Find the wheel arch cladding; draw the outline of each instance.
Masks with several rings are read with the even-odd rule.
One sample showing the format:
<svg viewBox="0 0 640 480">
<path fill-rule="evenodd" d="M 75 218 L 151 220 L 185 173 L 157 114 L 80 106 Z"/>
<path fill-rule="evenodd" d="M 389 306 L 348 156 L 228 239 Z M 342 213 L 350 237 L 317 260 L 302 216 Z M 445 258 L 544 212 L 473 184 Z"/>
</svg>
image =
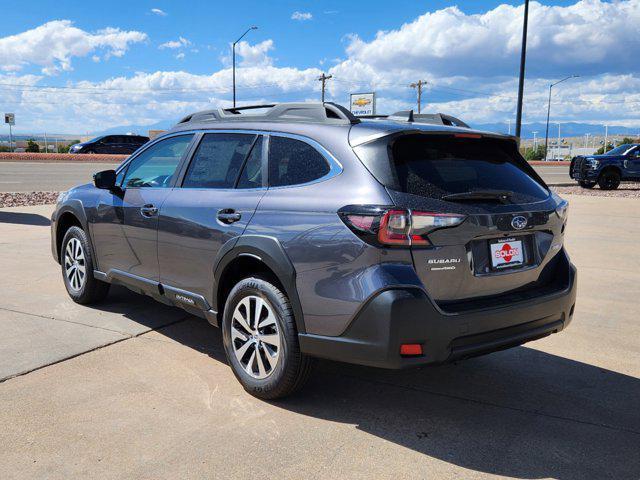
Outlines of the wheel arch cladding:
<svg viewBox="0 0 640 480">
<path fill-rule="evenodd" d="M 68 229 L 73 226 L 76 226 L 84 230 L 89 238 L 89 233 L 86 227 L 86 217 L 82 208 L 79 208 L 75 205 L 66 205 L 58 212 L 56 222 L 56 250 L 58 261 L 60 258 L 60 254 L 62 242 L 65 234 Z M 92 249 L 94 248 L 90 245 Z"/>
<path fill-rule="evenodd" d="M 212 308 L 222 314 L 226 297 L 235 283 L 242 278 L 258 273 L 272 275 L 291 303 L 295 318 L 298 333 L 305 333 L 304 319 L 296 285 L 296 274 L 293 265 L 278 240 L 272 237 L 256 235 L 248 235 L 239 238 L 235 245 L 228 247 L 228 251 L 224 252 L 215 267 L 214 274 L 215 283 Z"/>
</svg>

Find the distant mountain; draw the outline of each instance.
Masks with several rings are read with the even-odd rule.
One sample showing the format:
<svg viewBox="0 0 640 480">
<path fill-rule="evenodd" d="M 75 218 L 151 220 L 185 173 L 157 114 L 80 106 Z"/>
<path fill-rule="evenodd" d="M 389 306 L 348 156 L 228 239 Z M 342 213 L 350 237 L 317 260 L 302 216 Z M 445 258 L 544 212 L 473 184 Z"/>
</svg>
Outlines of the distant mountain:
<svg viewBox="0 0 640 480">
<path fill-rule="evenodd" d="M 590 124 L 573 122 L 561 123 L 560 124 L 560 131 L 561 137 L 574 137 L 583 136 L 587 134 L 598 136 L 604 136 L 605 132 L 605 125 Z M 544 138 L 545 135 L 546 123 L 539 123 L 523 124 L 522 129 L 522 138 L 533 138 L 533 131 L 537 132 L 537 138 Z M 636 127 L 608 126 L 608 135 L 627 135 L 634 138 L 640 136 L 640 126 Z M 471 124 L 472 128 L 501 133 L 508 133 L 509 127 L 508 123 L 485 123 L 483 124 Z M 558 126 L 557 122 L 550 122 L 549 127 L 549 136 L 555 139 L 558 135 Z M 515 123 L 511 124 L 511 134 L 515 134 Z"/>
<path fill-rule="evenodd" d="M 92 132 L 90 136 L 96 136 L 110 134 L 120 134 L 131 133 L 147 135 L 149 130 L 168 130 L 177 123 L 177 119 L 159 121 L 153 124 L 143 125 L 116 126 L 100 131 Z M 583 136 L 587 134 L 602 137 L 605 132 L 605 126 L 574 122 L 561 123 L 561 134 L 562 138 Z M 522 137 L 528 139 L 533 138 L 533 131 L 537 132 L 537 138 L 544 138 L 546 123 L 539 122 L 522 125 Z M 640 125 L 636 127 L 608 126 L 608 135 L 625 135 L 635 138 L 640 137 Z M 501 123 L 471 123 L 472 128 L 500 133 L 508 133 L 509 127 L 505 121 Z M 549 135 L 552 139 L 558 136 L 558 128 L 557 123 L 551 122 L 549 126 Z M 17 139 L 40 138 L 42 134 L 20 134 L 13 137 Z M 61 135 L 57 138 L 79 138 L 87 135 Z M 8 141 L 8 135 L 0 134 L 0 141 Z M 515 134 L 515 123 L 511 124 L 511 133 Z"/>
<path fill-rule="evenodd" d="M 93 136 L 107 135 L 112 134 L 120 134 L 133 133 L 147 136 L 149 130 L 167 130 L 176 124 L 178 120 L 163 120 L 161 121 L 147 125 L 133 125 L 112 127 L 105 130 L 92 133 Z"/>
</svg>

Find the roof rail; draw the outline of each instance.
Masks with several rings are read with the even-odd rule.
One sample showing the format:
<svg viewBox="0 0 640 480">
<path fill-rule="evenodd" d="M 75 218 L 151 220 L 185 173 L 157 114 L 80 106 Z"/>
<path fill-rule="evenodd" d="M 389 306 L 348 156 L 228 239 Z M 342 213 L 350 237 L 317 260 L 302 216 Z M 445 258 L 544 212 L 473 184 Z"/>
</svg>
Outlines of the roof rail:
<svg viewBox="0 0 640 480">
<path fill-rule="evenodd" d="M 358 118 L 379 119 L 384 119 L 396 121 L 418 123 L 441 125 L 454 126 L 465 128 L 470 128 L 470 126 L 461 120 L 450 115 L 440 113 L 430 114 L 417 114 L 412 110 L 407 110 L 405 111 L 400 111 L 390 115 L 371 115 L 360 117 Z"/>
<path fill-rule="evenodd" d="M 355 124 L 361 121 L 343 106 L 330 102 L 321 103 L 301 102 L 299 103 L 289 103 L 254 105 L 223 109 L 208 110 L 195 113 L 183 118 L 178 124 L 208 122 L 231 122 L 235 121 L 252 122 L 260 122 L 264 121 L 275 122 L 284 122 L 319 123 L 339 125 L 344 124 Z M 248 110 L 257 110 L 259 109 L 267 110 L 262 113 L 242 113 Z"/>
</svg>

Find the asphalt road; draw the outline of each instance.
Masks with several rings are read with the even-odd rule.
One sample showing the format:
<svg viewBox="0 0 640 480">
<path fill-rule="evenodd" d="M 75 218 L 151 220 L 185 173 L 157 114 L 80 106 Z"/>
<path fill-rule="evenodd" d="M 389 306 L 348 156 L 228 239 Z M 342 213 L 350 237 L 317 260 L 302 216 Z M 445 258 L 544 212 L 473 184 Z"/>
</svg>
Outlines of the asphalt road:
<svg viewBox="0 0 640 480">
<path fill-rule="evenodd" d="M 58 163 L 0 162 L 0 191 L 7 192 L 52 191 L 59 191 L 66 190 L 75 185 L 91 181 L 94 172 L 112 168 L 117 164 L 101 163 Z M 548 184 L 573 183 L 568 175 L 568 167 L 548 167 L 535 167 Z"/>
<path fill-rule="evenodd" d="M 57 264 L 50 259 L 48 218 L 51 207 L 0 208 L 0 370 L 0 476 L 3 480 L 31 478 L 245 478 L 320 479 L 475 478 L 640 479 L 640 326 L 637 311 L 640 223 L 640 202 L 630 199 L 572 196 L 566 244 L 579 270 L 578 299 L 573 323 L 564 332 L 520 347 L 447 366 L 395 372 L 323 362 L 303 392 L 285 401 L 265 403 L 244 393 L 225 362 L 219 330 L 194 317 L 115 287 L 105 303 L 92 308 L 75 305 L 66 296 Z"/>
</svg>

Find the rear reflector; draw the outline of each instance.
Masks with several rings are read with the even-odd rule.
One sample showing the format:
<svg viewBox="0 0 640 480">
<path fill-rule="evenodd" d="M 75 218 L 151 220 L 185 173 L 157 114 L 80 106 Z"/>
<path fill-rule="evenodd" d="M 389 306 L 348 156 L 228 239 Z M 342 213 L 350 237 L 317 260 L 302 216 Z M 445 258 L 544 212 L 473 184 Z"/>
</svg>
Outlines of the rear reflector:
<svg viewBox="0 0 640 480">
<path fill-rule="evenodd" d="M 418 356 L 423 354 L 421 344 L 402 344 L 400 347 L 400 355 L 407 356 Z"/>
</svg>

